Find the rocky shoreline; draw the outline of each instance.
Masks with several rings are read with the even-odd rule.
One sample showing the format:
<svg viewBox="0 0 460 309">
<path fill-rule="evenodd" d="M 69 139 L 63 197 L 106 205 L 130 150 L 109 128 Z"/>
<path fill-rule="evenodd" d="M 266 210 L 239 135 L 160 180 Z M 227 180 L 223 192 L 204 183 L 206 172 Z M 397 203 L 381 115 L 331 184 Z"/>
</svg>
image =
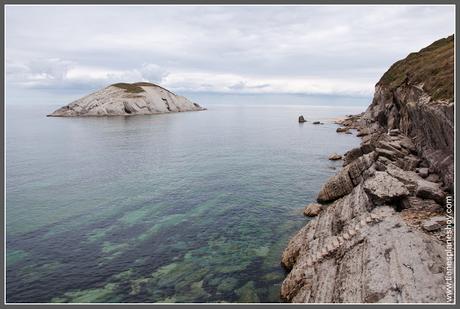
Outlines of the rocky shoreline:
<svg viewBox="0 0 460 309">
<path fill-rule="evenodd" d="M 446 232 L 445 225 L 453 220 L 452 213 L 446 212 L 446 197 L 452 196 L 454 180 L 453 157 L 454 130 L 453 121 L 454 95 L 435 96 L 410 68 L 412 54 L 405 59 L 393 65 L 376 86 L 376 90 L 373 101 L 365 113 L 350 116 L 338 122 L 343 128 L 337 132 L 345 132 L 355 128 L 362 139 L 360 147 L 352 149 L 343 156 L 343 168 L 326 182 L 318 194 L 317 200 L 321 207 L 310 206 L 308 213 L 317 213 L 317 217 L 312 220 L 291 239 L 283 254 L 281 263 L 289 272 L 281 287 L 281 296 L 285 301 L 300 303 L 442 303 L 446 302 Z M 453 60 L 453 36 L 436 42 L 419 52 L 417 57 L 426 57 L 426 52 L 438 54 L 451 49 Z M 397 74 L 403 65 L 406 78 L 400 78 Z M 401 79 L 397 84 L 392 83 L 394 78 Z"/>
</svg>

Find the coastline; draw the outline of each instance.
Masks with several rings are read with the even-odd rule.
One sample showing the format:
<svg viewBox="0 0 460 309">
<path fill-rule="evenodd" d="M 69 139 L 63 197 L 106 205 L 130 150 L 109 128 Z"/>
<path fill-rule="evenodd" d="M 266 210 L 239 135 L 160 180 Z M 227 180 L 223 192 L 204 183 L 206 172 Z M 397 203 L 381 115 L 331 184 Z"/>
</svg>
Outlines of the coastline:
<svg viewBox="0 0 460 309">
<path fill-rule="evenodd" d="M 350 150 L 344 155 L 344 167 L 324 184 L 317 198 L 323 209 L 319 216 L 308 222 L 290 241 L 283 254 L 282 265 L 290 272 L 282 284 L 281 295 L 284 300 L 291 302 L 400 302 L 441 302 L 444 294 L 443 269 L 445 258 L 442 254 L 445 243 L 445 236 L 440 230 L 428 231 L 423 228 L 423 224 L 433 218 L 445 215 L 441 205 L 447 196 L 439 182 L 430 182 L 438 176 L 433 172 L 428 180 L 413 170 L 420 164 L 424 165 L 422 157 L 417 152 L 412 139 L 396 130 L 386 132 L 382 130 L 370 131 L 363 121 L 363 114 L 348 117 L 339 122 L 344 128 L 356 128 L 361 135 L 361 146 Z M 419 282 L 416 287 L 411 283 L 413 279 Z M 425 250 L 426 245 L 430 247 L 430 251 Z M 394 283 L 401 286 L 395 289 Z M 408 270 L 414 278 L 407 275 Z"/>
</svg>

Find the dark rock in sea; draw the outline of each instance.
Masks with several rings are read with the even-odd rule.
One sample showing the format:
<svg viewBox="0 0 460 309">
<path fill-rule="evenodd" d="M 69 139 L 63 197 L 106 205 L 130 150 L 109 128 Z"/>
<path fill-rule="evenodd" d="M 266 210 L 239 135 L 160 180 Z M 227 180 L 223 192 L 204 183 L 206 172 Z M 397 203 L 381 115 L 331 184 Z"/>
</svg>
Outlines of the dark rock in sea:
<svg viewBox="0 0 460 309">
<path fill-rule="evenodd" d="M 342 158 L 342 156 L 336 153 L 332 154 L 331 157 L 330 155 L 328 159 L 334 161 L 343 159 Z"/>
<path fill-rule="evenodd" d="M 306 122 L 306 121 L 303 116 L 302 114 L 300 117 L 299 115 L 298 121 L 299 123 L 303 123 Z"/>
<path fill-rule="evenodd" d="M 349 128 L 344 127 L 340 127 L 336 129 L 337 134 L 338 133 L 349 132 Z"/>
<path fill-rule="evenodd" d="M 322 124 L 320 121 L 314 121 L 313 124 L 315 125 Z"/>
</svg>

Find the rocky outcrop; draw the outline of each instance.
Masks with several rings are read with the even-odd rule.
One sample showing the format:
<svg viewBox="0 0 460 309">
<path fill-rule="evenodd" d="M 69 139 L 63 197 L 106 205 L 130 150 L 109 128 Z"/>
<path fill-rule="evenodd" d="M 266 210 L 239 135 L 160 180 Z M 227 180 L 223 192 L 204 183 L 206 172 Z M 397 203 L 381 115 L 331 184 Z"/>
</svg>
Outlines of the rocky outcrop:
<svg viewBox="0 0 460 309">
<path fill-rule="evenodd" d="M 304 210 L 304 215 L 308 217 L 314 217 L 318 215 L 322 210 L 322 204 L 312 203 L 308 205 L 307 205 Z"/>
<path fill-rule="evenodd" d="M 132 84 L 122 83 L 114 84 L 82 98 L 62 107 L 47 116 L 54 117 L 96 116 L 142 115 L 174 112 L 195 111 L 205 110 L 200 105 L 192 102 L 183 96 L 179 96 L 164 88 L 151 83 L 142 82 Z"/>
<path fill-rule="evenodd" d="M 300 115 L 298 119 L 299 124 L 300 123 L 303 123 L 307 121 L 305 120 L 303 115 Z"/>
<path fill-rule="evenodd" d="M 291 239 L 282 255 L 282 264 L 289 272 L 281 287 L 281 297 L 288 302 L 316 303 L 446 303 L 446 257 L 445 230 L 440 228 L 445 222 L 445 200 L 453 182 L 453 166 L 450 161 L 453 157 L 453 122 L 448 121 L 453 118 L 453 102 L 448 100 L 448 94 L 439 94 L 428 81 L 425 86 L 415 82 L 420 82 L 418 67 L 415 75 L 405 69 L 403 63 L 389 70 L 403 71 L 405 78 L 399 83 L 394 83 L 395 71 L 381 80 L 377 86 L 373 103 L 364 114 L 351 116 L 339 123 L 344 127 L 358 129 L 362 141 L 360 146 L 351 150 L 344 155 L 344 167 L 324 184 L 316 198 L 319 203 L 324 204 L 323 210 Z M 444 49 L 452 42 L 449 38 L 424 51 L 432 53 L 438 48 Z"/>
<path fill-rule="evenodd" d="M 336 153 L 332 153 L 334 154 L 330 155 L 328 159 L 332 161 L 334 161 L 341 160 L 342 158 L 342 156 Z"/>
<path fill-rule="evenodd" d="M 373 101 L 363 116 L 363 125 L 370 127 L 379 127 L 392 132 L 400 132 L 413 139 L 419 153 L 442 178 L 447 187 L 453 193 L 453 183 L 454 179 L 453 170 L 454 129 L 453 64 L 453 51 L 454 37 L 450 37 L 438 41 L 416 53 L 410 54 L 407 58 L 395 63 L 377 84 Z"/>
</svg>

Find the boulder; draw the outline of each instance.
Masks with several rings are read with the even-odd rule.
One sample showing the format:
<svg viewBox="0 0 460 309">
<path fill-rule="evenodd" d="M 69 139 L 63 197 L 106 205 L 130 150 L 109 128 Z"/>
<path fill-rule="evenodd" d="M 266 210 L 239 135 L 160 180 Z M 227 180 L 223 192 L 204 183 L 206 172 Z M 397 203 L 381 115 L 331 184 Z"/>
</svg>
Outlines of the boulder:
<svg viewBox="0 0 460 309">
<path fill-rule="evenodd" d="M 419 170 L 417 171 L 419 175 L 423 178 L 427 178 L 429 174 L 429 169 L 427 168 L 419 168 L 421 169 L 417 169 Z"/>
<path fill-rule="evenodd" d="M 397 179 L 384 172 L 376 171 L 374 177 L 369 178 L 365 181 L 363 186 L 364 190 L 371 198 L 376 205 L 380 205 L 389 204 L 396 202 L 409 195 L 409 191 L 404 185 L 404 184 Z"/>
<path fill-rule="evenodd" d="M 389 130 L 388 134 L 391 136 L 396 136 L 400 134 L 400 130 L 398 129 L 393 129 Z"/>
<path fill-rule="evenodd" d="M 425 199 L 430 199 L 435 200 L 438 204 L 443 205 L 445 204 L 445 200 L 446 196 L 443 190 L 441 189 L 439 184 L 437 183 L 430 182 L 425 180 L 421 180 L 417 182 L 417 188 L 415 194 L 418 197 Z"/>
<path fill-rule="evenodd" d="M 336 129 L 337 134 L 338 133 L 347 132 L 349 131 L 349 128 L 344 127 L 340 127 Z"/>
<path fill-rule="evenodd" d="M 373 151 L 372 153 L 364 155 L 360 157 L 344 168 L 336 175 L 328 179 L 328 180 L 322 187 L 318 195 L 317 200 L 320 203 L 327 203 L 335 200 L 351 192 L 353 188 L 359 184 L 363 179 L 369 176 L 372 172 L 370 168 L 374 162 L 375 158 L 375 154 Z"/>
<path fill-rule="evenodd" d="M 317 203 L 311 203 L 304 208 L 304 215 L 308 217 L 314 217 L 318 215 L 322 210 L 322 205 Z"/>
<path fill-rule="evenodd" d="M 363 155 L 363 153 L 360 147 L 358 147 L 350 150 L 344 154 L 344 161 L 343 166 L 345 166 L 349 164 L 355 160 Z"/>
<path fill-rule="evenodd" d="M 343 159 L 342 158 L 342 156 L 336 153 L 332 154 L 331 157 L 330 155 L 328 159 L 334 161 Z"/>
<path fill-rule="evenodd" d="M 315 125 L 322 124 L 320 121 L 314 121 L 313 124 Z"/>
<path fill-rule="evenodd" d="M 306 121 L 303 116 L 304 115 L 300 115 L 298 119 L 298 122 L 301 123 L 307 122 Z"/>
</svg>

